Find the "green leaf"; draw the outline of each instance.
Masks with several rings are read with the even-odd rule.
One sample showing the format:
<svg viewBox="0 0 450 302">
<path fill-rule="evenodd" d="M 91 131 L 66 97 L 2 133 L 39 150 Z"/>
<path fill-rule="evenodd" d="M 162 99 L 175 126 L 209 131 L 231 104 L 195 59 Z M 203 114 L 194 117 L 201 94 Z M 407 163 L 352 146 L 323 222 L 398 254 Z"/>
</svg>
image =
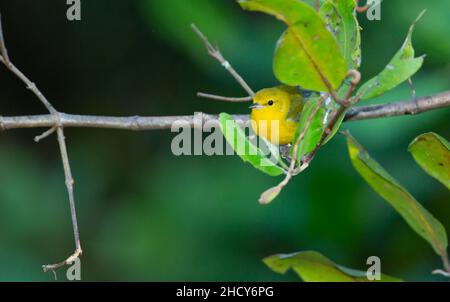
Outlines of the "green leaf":
<svg viewBox="0 0 450 302">
<path fill-rule="evenodd" d="M 327 25 L 328 29 L 333 33 L 337 40 L 341 53 L 350 69 L 358 69 L 361 62 L 361 44 L 360 27 L 357 19 L 355 13 L 356 2 L 353 0 L 326 0 L 320 9 L 319 13 Z"/>
<path fill-rule="evenodd" d="M 328 31 L 324 22 L 315 11 L 312 7 L 305 3 L 297 0 L 239 0 L 239 3 L 244 9 L 263 12 L 274 16 L 285 23 L 288 27 L 278 42 L 275 53 L 274 60 L 274 72 L 279 81 L 290 86 L 294 86 L 298 85 L 306 89 L 317 91 L 327 91 L 331 89 L 335 90 L 340 86 L 346 75 L 348 70 L 347 65 L 339 50 L 337 43 L 332 34 Z"/>
<path fill-rule="evenodd" d="M 450 145 L 447 140 L 435 133 L 425 133 L 415 138 L 411 144 L 410 144 L 408 149 L 412 154 L 417 163 L 421 166 L 424 171 L 442 183 L 450 190 Z"/>
<path fill-rule="evenodd" d="M 339 130 L 345 118 L 345 117 L 347 110 L 342 113 L 342 114 L 336 122 L 331 132 L 325 140 L 324 143 L 324 145 L 328 143 L 336 134 Z M 328 116 L 331 117 L 331 114 Z"/>
<path fill-rule="evenodd" d="M 220 127 L 224 136 L 227 141 L 244 162 L 248 162 L 257 169 L 271 176 L 278 176 L 284 173 L 284 170 L 269 159 L 264 154 L 262 150 L 249 141 L 245 133 L 234 119 L 228 113 L 221 113 L 219 117 Z"/>
<path fill-rule="evenodd" d="M 445 229 L 439 221 L 435 218 L 419 203 L 414 198 L 408 191 L 404 188 L 387 172 L 382 168 L 380 164 L 370 157 L 370 156 L 356 140 L 348 133 L 346 133 L 349 153 L 351 159 L 354 167 L 370 186 L 398 212 L 405 220 L 413 230 L 430 243 L 437 254 L 441 255 L 445 255 L 448 243 Z"/>
<path fill-rule="evenodd" d="M 311 6 L 311 7 L 315 9 L 316 7 L 316 0 L 301 0 L 301 1 L 306 3 Z M 319 7 L 320 7 L 325 0 L 319 0 Z"/>
<path fill-rule="evenodd" d="M 297 159 L 300 160 L 307 154 L 313 151 L 320 141 L 331 119 L 337 110 L 337 105 L 333 99 L 330 96 L 324 103 L 321 108 L 317 111 L 310 124 L 309 127 L 305 133 L 303 140 L 299 144 L 297 155 Z M 320 99 L 320 95 L 313 95 L 305 103 L 293 141 L 295 142 L 300 134 L 303 130 L 312 113 L 314 112 Z M 346 114 L 343 114 L 336 123 L 331 132 L 323 143 L 324 145 L 332 139 L 339 129 Z"/>
<path fill-rule="evenodd" d="M 266 265 L 275 272 L 281 274 L 285 274 L 290 269 L 294 270 L 304 281 L 309 282 L 367 282 L 371 281 L 366 276 L 366 272 L 351 269 L 338 265 L 319 253 L 314 251 L 307 251 L 291 254 L 281 254 L 268 257 L 262 260 Z M 381 275 L 381 282 L 398 282 L 402 280 L 382 274 Z"/>
<path fill-rule="evenodd" d="M 301 142 L 299 143 L 297 153 L 297 159 L 301 160 L 303 156 L 313 151 L 319 142 L 324 132 L 326 125 L 324 122 L 327 111 L 326 106 L 321 106 L 313 118 Z M 293 142 L 297 141 L 297 139 L 305 127 L 312 114 L 313 114 L 317 106 L 321 96 L 317 96 L 313 96 L 305 103 L 296 132 Z"/>
<path fill-rule="evenodd" d="M 357 94 L 361 95 L 361 99 L 366 100 L 379 96 L 390 90 L 391 90 L 413 76 L 421 67 L 424 61 L 424 56 L 415 58 L 415 52 L 412 43 L 412 35 L 417 22 L 421 19 L 425 12 L 423 10 L 410 27 L 407 37 L 403 45 L 390 62 L 381 73 L 367 82 L 359 89 Z"/>
</svg>

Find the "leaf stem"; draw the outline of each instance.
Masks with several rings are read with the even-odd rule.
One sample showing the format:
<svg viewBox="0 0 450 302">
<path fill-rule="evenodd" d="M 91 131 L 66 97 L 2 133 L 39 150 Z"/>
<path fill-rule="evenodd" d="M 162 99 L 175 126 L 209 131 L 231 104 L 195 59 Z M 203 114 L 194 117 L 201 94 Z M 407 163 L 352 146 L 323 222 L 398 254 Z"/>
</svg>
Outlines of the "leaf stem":
<svg viewBox="0 0 450 302">
<path fill-rule="evenodd" d="M 441 257 L 445 271 L 450 275 L 450 263 L 447 252 L 445 250 L 444 252 L 441 256 Z"/>
</svg>

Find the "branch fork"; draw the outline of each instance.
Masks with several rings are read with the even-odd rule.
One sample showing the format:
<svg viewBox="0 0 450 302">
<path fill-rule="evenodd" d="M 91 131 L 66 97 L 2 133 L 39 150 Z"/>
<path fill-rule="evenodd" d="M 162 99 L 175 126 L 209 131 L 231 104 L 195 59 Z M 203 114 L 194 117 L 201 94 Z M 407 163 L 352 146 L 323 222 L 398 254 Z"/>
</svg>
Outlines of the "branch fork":
<svg viewBox="0 0 450 302">
<path fill-rule="evenodd" d="M 42 134 L 34 138 L 35 142 L 38 142 L 56 132 L 64 170 L 65 177 L 65 181 L 69 198 L 69 202 L 71 213 L 75 244 L 75 252 L 64 261 L 56 264 L 44 265 L 43 268 L 44 272 L 50 270 L 54 270 L 72 262 L 82 254 L 81 246 L 79 237 L 77 217 L 75 207 L 75 202 L 73 190 L 73 179 L 65 140 L 63 127 L 61 121 L 60 112 L 56 110 L 53 106 L 41 92 L 36 85 L 36 84 L 26 77 L 11 61 L 8 54 L 2 28 L 1 15 L 0 16 L 0 61 L 25 84 L 27 89 L 34 93 L 39 100 L 49 112 L 54 122 L 53 126 Z M 4 130 L 4 123 L 1 123 L 1 129 Z"/>
</svg>

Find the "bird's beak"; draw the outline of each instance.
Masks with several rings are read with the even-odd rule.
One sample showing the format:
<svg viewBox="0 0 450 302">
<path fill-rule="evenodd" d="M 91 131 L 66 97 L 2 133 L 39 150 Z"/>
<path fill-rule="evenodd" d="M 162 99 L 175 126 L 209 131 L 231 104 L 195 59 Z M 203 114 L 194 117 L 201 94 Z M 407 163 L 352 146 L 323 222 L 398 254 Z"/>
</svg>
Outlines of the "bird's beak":
<svg viewBox="0 0 450 302">
<path fill-rule="evenodd" d="M 250 106 L 248 107 L 251 109 L 260 109 L 264 107 L 260 104 L 256 102 L 254 103 Z"/>
</svg>

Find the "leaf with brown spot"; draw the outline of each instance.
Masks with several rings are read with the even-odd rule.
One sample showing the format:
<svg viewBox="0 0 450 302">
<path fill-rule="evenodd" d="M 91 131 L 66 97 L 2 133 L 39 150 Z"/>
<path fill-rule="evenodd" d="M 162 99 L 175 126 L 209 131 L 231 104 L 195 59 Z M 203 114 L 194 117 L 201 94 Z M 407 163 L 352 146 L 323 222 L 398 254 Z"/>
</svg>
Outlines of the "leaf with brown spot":
<svg viewBox="0 0 450 302">
<path fill-rule="evenodd" d="M 450 190 L 450 143 L 444 138 L 435 133 L 425 133 L 415 138 L 410 144 L 408 149 L 411 153 L 416 161 L 423 170 L 431 176 L 439 181 Z"/>
</svg>

